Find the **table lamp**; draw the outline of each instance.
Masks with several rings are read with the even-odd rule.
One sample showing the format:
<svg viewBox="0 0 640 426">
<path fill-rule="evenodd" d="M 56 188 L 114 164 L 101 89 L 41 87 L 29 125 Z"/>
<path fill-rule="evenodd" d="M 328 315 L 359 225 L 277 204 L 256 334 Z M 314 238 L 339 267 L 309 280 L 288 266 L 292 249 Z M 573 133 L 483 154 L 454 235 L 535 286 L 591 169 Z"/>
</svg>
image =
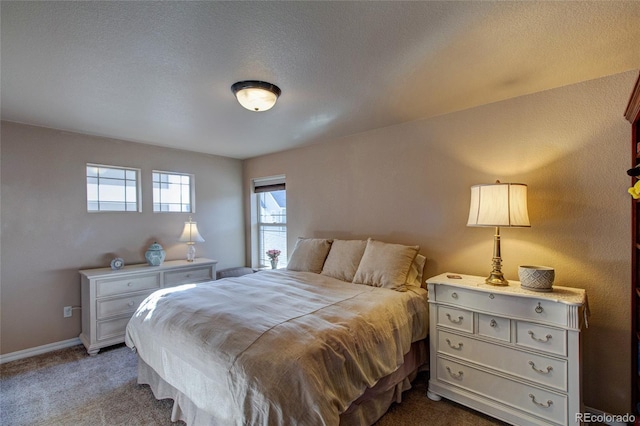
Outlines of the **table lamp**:
<svg viewBox="0 0 640 426">
<path fill-rule="evenodd" d="M 527 188 L 526 184 L 510 183 L 501 183 L 497 180 L 496 183 L 475 185 L 471 187 L 471 201 L 467 226 L 476 227 L 495 227 L 493 259 L 492 264 L 493 268 L 489 276 L 485 281 L 488 285 L 505 286 L 509 284 L 501 270 L 500 227 L 530 227 L 530 223 L 527 208 Z"/>
<path fill-rule="evenodd" d="M 192 217 L 189 217 L 189 221 L 184 223 L 184 228 L 180 237 L 179 238 L 179 242 L 186 242 L 188 246 L 187 255 L 187 262 L 193 262 L 195 259 L 196 250 L 195 249 L 195 242 L 205 242 L 204 238 L 200 234 L 197 227 L 197 223 L 192 221 Z"/>
</svg>

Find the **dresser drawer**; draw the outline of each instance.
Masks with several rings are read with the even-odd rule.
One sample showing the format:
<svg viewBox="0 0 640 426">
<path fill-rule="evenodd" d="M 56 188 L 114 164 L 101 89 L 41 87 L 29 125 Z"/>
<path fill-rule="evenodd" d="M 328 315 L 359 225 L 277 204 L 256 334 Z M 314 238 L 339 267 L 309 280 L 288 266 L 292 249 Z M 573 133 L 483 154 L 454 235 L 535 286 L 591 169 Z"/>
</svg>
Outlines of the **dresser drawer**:
<svg viewBox="0 0 640 426">
<path fill-rule="evenodd" d="M 484 367 L 488 367 L 505 373 L 562 391 L 567 391 L 567 360 L 559 359 L 525 352 L 520 350 L 500 346 L 489 342 L 477 340 L 466 336 L 459 335 L 442 330 L 438 330 L 438 353 L 469 361 Z"/>
<path fill-rule="evenodd" d="M 478 335 L 501 340 L 509 343 L 511 339 L 511 322 L 508 318 L 504 318 L 492 315 L 478 314 Z"/>
<path fill-rule="evenodd" d="M 562 395 L 508 379 L 504 377 L 491 374 L 469 366 L 438 357 L 436 371 L 437 379 L 451 385 L 465 389 L 484 396 L 489 396 L 491 400 L 500 402 L 557 424 L 566 424 L 568 420 L 568 403 L 566 395 Z"/>
<path fill-rule="evenodd" d="M 525 319 L 535 321 L 540 321 L 564 326 L 568 326 L 568 306 L 548 299 L 527 297 L 521 297 L 499 293 L 499 288 L 494 292 L 477 291 L 469 289 L 446 285 L 438 285 L 436 288 L 435 301 L 455 305 L 468 309 L 489 312 L 511 318 Z"/>
<path fill-rule="evenodd" d="M 464 310 L 441 306 L 438 306 L 437 323 L 439 325 L 464 331 L 469 333 L 473 333 L 473 313 L 468 311 Z"/>
<path fill-rule="evenodd" d="M 212 280 L 214 279 L 211 266 L 198 266 L 191 268 L 186 268 L 174 271 L 166 271 L 164 278 L 164 286 L 174 286 L 178 285 Z"/>
<path fill-rule="evenodd" d="M 126 277 L 122 277 L 106 279 L 98 279 L 96 282 L 96 291 L 97 297 L 103 297 L 108 296 L 154 289 L 160 288 L 160 272 L 155 272 L 156 273 L 139 274 Z"/>
<path fill-rule="evenodd" d="M 103 319 L 105 318 L 128 313 L 132 314 L 146 297 L 151 293 L 148 292 L 132 295 L 125 297 L 121 297 L 109 299 L 101 299 L 97 301 L 97 319 Z"/>
<path fill-rule="evenodd" d="M 127 325 L 130 319 L 131 315 L 127 316 L 128 317 L 104 321 L 97 321 L 96 326 L 97 330 L 96 331 L 97 336 L 96 337 L 98 341 L 101 340 L 112 338 L 120 336 L 124 336 Z"/>
<path fill-rule="evenodd" d="M 529 323 L 521 321 L 516 321 L 516 345 L 565 356 L 567 355 L 567 331 L 563 329 L 557 329 L 536 324 Z"/>
</svg>

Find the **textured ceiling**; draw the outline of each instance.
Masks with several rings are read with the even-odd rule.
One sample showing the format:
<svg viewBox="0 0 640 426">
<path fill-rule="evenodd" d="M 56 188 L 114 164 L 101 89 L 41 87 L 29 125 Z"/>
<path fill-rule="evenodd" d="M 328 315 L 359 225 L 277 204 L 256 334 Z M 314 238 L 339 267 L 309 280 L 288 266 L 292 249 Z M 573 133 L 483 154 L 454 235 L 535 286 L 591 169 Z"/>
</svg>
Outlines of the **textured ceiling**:
<svg viewBox="0 0 640 426">
<path fill-rule="evenodd" d="M 640 1 L 617 2 L 249 2 L 1 2 L 1 119 L 237 158 L 247 158 L 409 121 L 422 119 L 522 95 L 640 68 Z M 257 114 L 243 109 L 230 92 L 231 83 L 247 79 L 265 80 L 281 87 L 282 95 L 274 109 Z"/>
</svg>

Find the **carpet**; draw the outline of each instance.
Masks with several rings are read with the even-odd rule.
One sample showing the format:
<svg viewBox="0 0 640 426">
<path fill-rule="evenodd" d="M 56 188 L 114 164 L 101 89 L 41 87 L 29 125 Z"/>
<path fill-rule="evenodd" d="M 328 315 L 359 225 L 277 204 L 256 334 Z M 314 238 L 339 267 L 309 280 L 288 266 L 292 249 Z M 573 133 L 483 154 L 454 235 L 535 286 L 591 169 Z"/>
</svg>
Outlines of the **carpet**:
<svg viewBox="0 0 640 426">
<path fill-rule="evenodd" d="M 137 356 L 123 344 L 103 349 L 96 357 L 88 357 L 83 345 L 72 347 L 0 365 L 0 424 L 13 426 L 88 425 L 185 425 L 181 422 L 170 422 L 172 400 L 156 400 L 148 386 L 137 384 Z M 467 425 L 471 426 L 502 425 L 505 424 L 446 400 L 435 402 L 426 397 L 428 373 L 420 373 L 413 384 L 413 388 L 403 394 L 403 403 L 392 405 L 387 413 L 377 422 L 375 426 L 426 425 L 434 426 L 447 425 Z"/>
</svg>

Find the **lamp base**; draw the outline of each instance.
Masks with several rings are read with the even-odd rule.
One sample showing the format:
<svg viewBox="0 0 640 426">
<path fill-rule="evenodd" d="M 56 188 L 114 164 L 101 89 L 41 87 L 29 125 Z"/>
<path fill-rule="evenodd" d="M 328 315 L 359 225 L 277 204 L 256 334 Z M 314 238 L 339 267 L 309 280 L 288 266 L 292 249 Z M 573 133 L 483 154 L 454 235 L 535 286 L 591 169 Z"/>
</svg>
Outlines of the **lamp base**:
<svg viewBox="0 0 640 426">
<path fill-rule="evenodd" d="M 494 249 L 492 261 L 492 270 L 489 276 L 485 281 L 487 284 L 495 286 L 508 286 L 508 281 L 504 277 L 503 273 L 501 270 L 502 258 L 501 260 L 500 237 L 500 231 L 499 227 L 495 227 L 494 244 Z"/>
<path fill-rule="evenodd" d="M 189 244 L 188 242 L 187 259 L 185 259 L 189 262 L 193 262 L 195 260 L 196 256 L 196 251 L 195 247 L 193 243 Z"/>
<path fill-rule="evenodd" d="M 503 273 L 500 271 L 492 271 L 489 277 L 485 279 L 485 283 L 496 286 L 508 286 L 509 282 L 505 279 Z"/>
</svg>

